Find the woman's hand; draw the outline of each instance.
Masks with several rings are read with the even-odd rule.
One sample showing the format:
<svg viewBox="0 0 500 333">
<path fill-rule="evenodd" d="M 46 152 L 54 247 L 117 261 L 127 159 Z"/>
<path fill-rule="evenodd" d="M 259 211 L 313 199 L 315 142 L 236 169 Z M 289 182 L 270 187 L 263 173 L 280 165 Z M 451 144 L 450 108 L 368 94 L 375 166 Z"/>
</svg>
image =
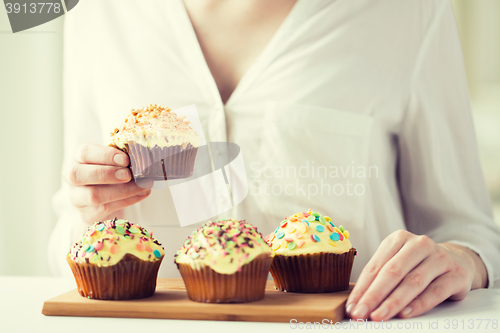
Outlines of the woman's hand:
<svg viewBox="0 0 500 333">
<path fill-rule="evenodd" d="M 371 319 L 376 321 L 387 320 L 397 315 L 402 318 L 408 318 L 421 315 L 447 299 L 454 300 L 464 299 L 470 290 L 487 286 L 487 275 L 485 266 L 479 256 L 469 249 L 455 244 L 447 243 L 437 244 L 425 235 L 419 236 L 403 230 L 398 230 L 387 237 L 381 244 L 374 255 L 364 268 L 346 303 L 346 312 L 354 319 Z"/>
<path fill-rule="evenodd" d="M 79 147 L 74 156 L 74 160 L 63 173 L 63 177 L 70 184 L 70 199 L 73 205 L 81 212 L 82 218 L 87 224 L 112 218 L 121 214 L 121 210 L 144 199 L 149 195 L 151 190 L 137 186 L 133 180 L 129 167 L 129 160 L 128 155 L 116 148 L 89 143 Z M 141 183 L 142 187 L 152 187 L 146 186 Z"/>
</svg>

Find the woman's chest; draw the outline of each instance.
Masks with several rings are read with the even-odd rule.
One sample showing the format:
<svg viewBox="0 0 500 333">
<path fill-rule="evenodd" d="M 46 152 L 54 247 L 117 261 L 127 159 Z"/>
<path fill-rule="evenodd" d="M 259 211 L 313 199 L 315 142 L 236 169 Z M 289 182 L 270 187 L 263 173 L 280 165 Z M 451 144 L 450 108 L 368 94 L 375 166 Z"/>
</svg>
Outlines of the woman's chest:
<svg viewBox="0 0 500 333">
<path fill-rule="evenodd" d="M 93 109 L 103 120 L 103 133 L 108 133 L 130 108 L 136 108 L 153 103 L 165 105 L 175 108 L 195 103 L 205 129 L 217 127 L 216 131 L 226 132 L 229 141 L 238 142 L 241 135 L 257 138 L 267 120 L 276 119 L 277 111 L 267 105 L 276 102 L 338 110 L 375 118 L 386 132 L 396 133 L 408 100 L 414 52 L 414 47 L 404 35 L 375 24 L 377 17 L 339 14 L 332 7 L 316 12 L 300 1 L 287 18 L 268 18 L 275 26 L 262 31 L 249 33 L 249 24 L 233 27 L 246 27 L 238 42 L 236 33 L 223 34 L 223 30 L 231 30 L 224 23 L 214 22 L 221 30 L 213 29 L 204 41 L 198 42 L 186 12 L 180 5 L 165 7 L 136 6 L 134 16 L 118 15 L 111 30 L 106 15 L 96 17 L 92 25 L 82 29 L 83 22 L 71 21 L 68 25 L 71 35 L 83 46 L 77 55 L 81 58 L 82 92 L 88 95 Z M 335 112 L 313 112 L 306 108 L 310 114 L 309 121 L 301 125 L 307 127 L 340 122 Z M 286 123 L 298 123 L 300 112 L 280 108 L 279 114 Z M 225 67 L 230 74 L 221 76 L 225 80 L 221 81 L 211 72 L 216 72 L 208 63 L 208 58 L 214 58 L 218 67 Z M 229 89 L 231 98 L 225 106 L 220 87 Z M 202 43 L 208 43 L 210 56 L 205 58 L 200 49 Z M 100 8 L 102 13 L 113 10 L 126 10 L 121 7 Z M 206 27 L 205 19 L 193 20 L 195 25 Z M 259 53 L 256 60 L 242 53 Z M 224 61 L 218 59 L 225 53 L 229 54 Z M 149 20 L 141 20 L 147 12 Z M 210 44 L 212 38 L 220 41 Z"/>
<path fill-rule="evenodd" d="M 244 75 L 250 68 L 252 64 L 263 51 L 269 43 L 295 3 L 295 0 L 275 0 L 271 2 L 263 0 L 221 1 L 205 0 L 201 1 L 183 0 L 204 58 L 199 60 L 208 66 L 219 91 L 223 104 L 227 101 Z"/>
</svg>

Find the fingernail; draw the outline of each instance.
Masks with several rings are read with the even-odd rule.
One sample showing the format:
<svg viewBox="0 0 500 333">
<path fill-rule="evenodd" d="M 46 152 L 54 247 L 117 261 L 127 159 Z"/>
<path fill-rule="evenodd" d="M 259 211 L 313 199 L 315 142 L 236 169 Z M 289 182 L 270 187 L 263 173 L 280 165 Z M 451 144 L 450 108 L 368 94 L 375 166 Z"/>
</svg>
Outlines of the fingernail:
<svg viewBox="0 0 500 333">
<path fill-rule="evenodd" d="M 389 310 L 386 306 L 381 306 L 375 311 L 371 314 L 372 316 L 382 319 L 388 314 Z"/>
<path fill-rule="evenodd" d="M 115 177 L 119 180 L 123 180 L 121 181 L 128 180 L 130 178 L 130 174 L 128 169 L 120 169 L 115 172 Z"/>
<path fill-rule="evenodd" d="M 406 308 L 402 310 L 401 314 L 404 316 L 405 316 L 409 315 L 412 311 L 413 310 L 411 306 L 410 306 L 406 307 Z"/>
<path fill-rule="evenodd" d="M 149 194 L 150 194 L 151 190 L 147 190 L 147 191 L 142 192 L 139 194 L 137 195 L 140 196 L 145 196 Z"/>
<path fill-rule="evenodd" d="M 128 164 L 127 157 L 123 154 L 116 154 L 114 157 L 114 162 L 119 165 L 127 166 Z"/>
<path fill-rule="evenodd" d="M 366 318 L 366 317 L 368 313 L 368 307 L 364 304 L 359 304 L 361 305 L 357 305 L 352 313 L 353 318 L 354 317 L 361 318 Z"/>
<path fill-rule="evenodd" d="M 351 303 L 347 305 L 346 309 L 346 313 L 349 314 L 350 314 L 353 308 L 355 307 L 356 303 Z"/>
</svg>

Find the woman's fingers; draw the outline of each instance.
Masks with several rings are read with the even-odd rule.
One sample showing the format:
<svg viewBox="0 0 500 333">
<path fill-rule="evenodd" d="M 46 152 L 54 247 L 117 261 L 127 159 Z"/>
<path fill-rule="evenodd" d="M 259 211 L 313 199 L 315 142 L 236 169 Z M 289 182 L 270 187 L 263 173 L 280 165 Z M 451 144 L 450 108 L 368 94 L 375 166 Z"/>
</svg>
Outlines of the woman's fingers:
<svg viewBox="0 0 500 333">
<path fill-rule="evenodd" d="M 82 208 L 90 206 L 97 206 L 135 196 L 148 190 L 137 186 L 133 180 L 125 184 L 105 185 L 98 185 L 76 186 L 70 193 L 70 199 L 73 205 L 78 208 Z"/>
<path fill-rule="evenodd" d="M 63 175 L 65 179 L 69 184 L 74 186 L 100 184 L 108 184 L 125 183 L 131 180 L 132 177 L 130 171 L 127 167 L 129 163 L 128 155 L 118 149 L 91 143 L 81 145 L 76 151 L 74 157 L 75 161 L 65 171 Z"/>
<path fill-rule="evenodd" d="M 106 219 L 110 216 L 115 212 L 119 211 L 144 199 L 151 193 L 151 190 L 147 190 L 141 189 L 143 191 L 137 195 L 133 196 L 123 199 L 95 206 L 90 206 L 86 207 L 81 210 L 82 216 L 85 221 L 101 221 Z"/>
<path fill-rule="evenodd" d="M 451 260 L 445 250 L 438 247 L 438 250 L 433 253 L 407 274 L 403 280 L 370 316 L 371 319 L 377 321 L 387 320 L 399 313 L 411 302 L 427 288 L 431 283 L 437 277 L 448 272 L 450 268 Z"/>
<path fill-rule="evenodd" d="M 438 244 L 425 235 L 418 236 L 406 231 L 398 231 L 387 237 L 380 246 L 361 274 L 356 285 L 347 302 L 347 311 L 351 318 L 357 319 L 367 319 L 369 315 L 372 320 L 387 320 L 397 314 L 405 318 L 417 316 L 429 310 L 446 299 L 458 300 L 464 298 L 470 290 L 475 277 L 474 258 L 460 246 L 446 243 Z"/>
<path fill-rule="evenodd" d="M 346 303 L 346 311 L 348 315 L 352 314 L 353 309 L 355 308 L 358 302 L 370 286 L 375 279 L 377 275 L 382 268 L 392 257 L 398 253 L 403 246 L 410 235 L 410 233 L 404 230 L 399 230 L 394 232 L 382 241 L 378 249 L 362 271 Z M 363 312 L 364 308 L 362 307 L 357 311 Z"/>
<path fill-rule="evenodd" d="M 409 318 L 418 316 L 428 311 L 450 297 L 457 289 L 457 278 L 451 273 L 445 273 L 430 283 L 424 291 L 415 299 L 406 306 L 404 308 L 398 315 L 401 318 Z"/>
<path fill-rule="evenodd" d="M 66 174 L 65 178 L 68 183 L 74 186 L 104 184 L 116 184 L 129 182 L 132 178 L 130 170 L 126 167 L 121 167 L 101 165 L 83 164 L 75 163 Z"/>
<path fill-rule="evenodd" d="M 372 311 L 376 309 L 382 301 L 388 297 L 391 293 L 406 276 L 411 271 L 425 259 L 430 256 L 433 248 L 437 246 L 431 239 L 426 236 L 414 236 L 408 239 L 399 252 L 383 265 L 376 277 L 363 295 L 358 301 L 351 313 L 352 319 L 364 319 L 368 318 Z M 382 307 L 381 311 L 386 309 Z"/>
<path fill-rule="evenodd" d="M 446 273 L 440 276 L 428 285 L 424 291 L 397 315 L 402 318 L 416 317 L 428 311 L 446 299 L 455 300 L 463 300 L 471 289 L 472 280 L 474 275 L 473 268 L 471 264 L 467 262 L 469 258 L 459 256 L 463 255 L 462 250 L 457 250 L 454 244 L 438 244 L 438 247 L 446 252 L 448 256 L 441 255 L 440 265 L 448 265 L 448 269 Z"/>
<path fill-rule="evenodd" d="M 376 309 L 382 301 L 388 297 L 391 293 L 406 276 L 411 271 L 424 260 L 431 255 L 431 250 L 437 246 L 432 240 L 426 236 L 415 236 L 408 240 L 397 254 L 393 256 L 390 260 L 385 263 L 369 287 L 357 303 L 351 313 L 351 317 L 355 319 L 364 319 L 368 318 L 372 311 Z"/>
<path fill-rule="evenodd" d="M 117 148 L 90 143 L 82 144 L 75 152 L 73 163 L 64 170 L 63 177 L 70 185 L 70 199 L 73 205 L 80 210 L 83 220 L 89 223 L 104 219 L 109 216 L 118 213 L 124 208 L 136 203 L 149 195 L 153 181 L 148 179 L 142 182 L 140 188 L 132 179 L 132 175 L 128 167 L 130 161 L 127 154 Z"/>
<path fill-rule="evenodd" d="M 90 164 L 103 165 L 118 166 L 125 167 L 129 165 L 129 158 L 125 153 L 118 149 L 112 147 L 99 145 L 92 143 L 87 143 L 80 146 L 76 151 L 74 157 L 76 161 L 81 164 Z"/>
</svg>

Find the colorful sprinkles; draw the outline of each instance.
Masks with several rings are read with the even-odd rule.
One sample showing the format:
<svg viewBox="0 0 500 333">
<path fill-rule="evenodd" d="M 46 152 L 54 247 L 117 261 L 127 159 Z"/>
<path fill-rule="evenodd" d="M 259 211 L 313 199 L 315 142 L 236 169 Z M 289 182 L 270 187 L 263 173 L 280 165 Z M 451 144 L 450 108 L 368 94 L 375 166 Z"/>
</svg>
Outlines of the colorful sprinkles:
<svg viewBox="0 0 500 333">
<path fill-rule="evenodd" d="M 339 241 L 340 239 L 340 237 L 338 233 L 334 232 L 330 235 L 330 239 L 333 241 Z"/>
<path fill-rule="evenodd" d="M 336 226 L 332 223 L 332 219 L 328 216 L 324 216 L 319 213 L 309 210 L 306 212 L 299 212 L 291 216 L 286 218 L 280 222 L 280 226 L 272 233 L 264 238 L 264 241 L 275 251 L 282 249 L 286 249 L 290 251 L 301 248 L 309 243 L 322 243 L 322 240 L 333 247 L 337 247 L 339 243 L 349 238 L 349 233 L 342 225 Z M 323 233 L 328 238 L 324 238 Z"/>
<path fill-rule="evenodd" d="M 325 228 L 321 225 L 317 225 L 316 228 L 317 231 L 320 232 L 324 232 Z"/>
<path fill-rule="evenodd" d="M 116 218 L 112 220 L 97 222 L 90 226 L 80 240 L 73 244 L 68 255 L 71 260 L 81 263 L 90 263 L 107 266 L 117 263 L 125 254 L 129 253 L 138 257 L 143 260 L 156 260 L 164 255 L 163 249 L 160 243 L 152 237 L 150 233 L 143 228 L 126 220 Z M 151 255 L 144 257 L 140 253 L 147 250 L 148 247 L 155 254 L 153 259 Z"/>
<path fill-rule="evenodd" d="M 271 248 L 276 250 L 282 247 L 290 247 L 294 240 L 290 237 L 284 238 L 285 234 L 284 229 L 289 221 L 284 220 L 274 233 L 270 234 L 263 239 L 262 234 L 252 225 L 242 220 L 227 219 L 227 220 L 210 221 L 193 232 L 184 243 L 175 255 L 174 263 L 181 263 L 192 262 L 192 260 L 207 260 L 205 264 L 212 265 L 212 268 L 227 265 L 239 271 L 242 266 L 254 258 L 250 256 L 261 253 L 267 253 L 272 256 Z"/>
</svg>

